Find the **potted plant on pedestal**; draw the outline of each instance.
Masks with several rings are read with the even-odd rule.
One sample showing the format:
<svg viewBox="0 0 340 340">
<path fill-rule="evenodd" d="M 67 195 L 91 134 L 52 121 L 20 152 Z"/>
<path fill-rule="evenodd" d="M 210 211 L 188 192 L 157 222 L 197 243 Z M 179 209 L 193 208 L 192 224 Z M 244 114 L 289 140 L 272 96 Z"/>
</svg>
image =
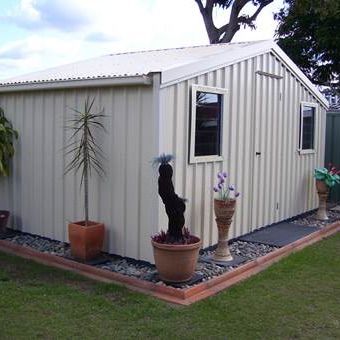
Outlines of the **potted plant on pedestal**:
<svg viewBox="0 0 340 340">
<path fill-rule="evenodd" d="M 314 176 L 316 180 L 316 187 L 319 198 L 319 207 L 317 213 L 317 218 L 321 220 L 328 220 L 327 209 L 327 200 L 329 193 L 330 189 L 337 184 L 340 184 L 340 171 L 330 164 L 328 169 L 324 167 L 314 169 Z"/>
<path fill-rule="evenodd" d="M 14 140 L 18 138 L 18 131 L 14 130 L 11 122 L 5 117 L 4 112 L 2 108 L 0 108 L 0 177 L 5 177 L 9 176 L 10 161 L 14 155 L 15 150 L 14 147 Z M 10 214 L 8 210 L 0 210 L 0 232 L 4 232 L 7 225 Z"/>
<path fill-rule="evenodd" d="M 97 143 L 95 137 L 95 130 L 101 131 L 105 131 L 104 125 L 99 121 L 105 116 L 102 109 L 99 113 L 92 112 L 95 99 L 86 98 L 83 111 L 72 109 L 75 113 L 74 118 L 69 120 L 69 124 L 66 128 L 71 130 L 70 144 L 66 148 L 66 154 L 72 154 L 73 156 L 71 160 L 66 167 L 65 174 L 69 173 L 70 171 L 81 172 L 81 188 L 83 188 L 83 192 L 85 219 L 77 222 L 69 223 L 68 230 L 72 256 L 83 261 L 88 261 L 95 258 L 100 254 L 103 245 L 105 229 L 103 223 L 92 221 L 89 218 L 89 178 L 93 170 L 100 176 L 104 175 L 104 171 L 100 161 L 103 156 L 100 146 Z"/>
<path fill-rule="evenodd" d="M 166 282 L 184 282 L 190 280 L 194 273 L 198 258 L 199 251 L 201 246 L 201 242 L 199 238 L 190 234 L 189 230 L 184 227 L 185 223 L 184 213 L 185 211 L 185 200 L 181 198 L 175 193 L 172 181 L 173 170 L 169 162 L 173 159 L 172 155 L 162 155 L 155 159 L 154 163 L 159 165 L 158 192 L 164 204 L 168 219 L 168 229 L 166 232 L 162 231 L 152 237 L 152 243 L 154 254 L 155 264 L 161 279 Z"/>
<path fill-rule="evenodd" d="M 214 261 L 232 261 L 233 259 L 229 249 L 228 243 L 229 231 L 233 216 L 235 212 L 236 200 L 240 193 L 236 191 L 234 186 L 226 184 L 227 172 L 220 172 L 217 174 L 218 182 L 214 188 L 214 192 L 218 193 L 218 198 L 214 198 L 214 208 L 216 219 L 217 226 L 218 230 L 218 245 L 213 257 Z"/>
</svg>

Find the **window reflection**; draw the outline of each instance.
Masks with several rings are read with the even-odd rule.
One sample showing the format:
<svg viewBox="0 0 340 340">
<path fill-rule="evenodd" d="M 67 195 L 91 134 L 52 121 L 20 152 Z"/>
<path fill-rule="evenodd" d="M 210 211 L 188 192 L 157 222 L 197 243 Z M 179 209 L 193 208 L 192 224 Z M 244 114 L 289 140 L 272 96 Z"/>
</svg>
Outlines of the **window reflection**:
<svg viewBox="0 0 340 340">
<path fill-rule="evenodd" d="M 195 156 L 199 156 L 220 155 L 221 143 L 221 122 L 222 100 L 222 95 L 208 92 L 196 91 L 196 124 L 195 147 Z"/>
</svg>

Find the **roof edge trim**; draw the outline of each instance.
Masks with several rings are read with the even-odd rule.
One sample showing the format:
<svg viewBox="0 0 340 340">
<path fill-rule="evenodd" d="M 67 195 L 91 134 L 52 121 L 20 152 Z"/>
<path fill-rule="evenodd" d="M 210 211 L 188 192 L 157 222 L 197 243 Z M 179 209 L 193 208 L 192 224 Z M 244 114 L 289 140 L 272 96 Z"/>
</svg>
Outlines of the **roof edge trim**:
<svg viewBox="0 0 340 340">
<path fill-rule="evenodd" d="M 201 74 L 206 73 L 221 67 L 225 67 L 268 52 L 273 52 L 289 69 L 313 94 L 327 110 L 329 105 L 326 98 L 324 97 L 316 87 L 304 74 L 282 49 L 272 40 L 266 40 L 253 45 L 250 53 L 247 47 L 231 57 L 222 53 L 223 54 L 211 56 L 205 60 L 194 63 L 189 66 L 186 65 L 162 71 L 162 76 L 161 89 L 172 85 L 180 81 L 183 81 L 192 78 Z"/>
<path fill-rule="evenodd" d="M 329 106 L 329 104 L 327 100 L 316 87 L 308 78 L 299 68 L 289 57 L 277 44 L 273 44 L 272 50 L 281 61 L 285 62 L 288 67 L 293 74 L 307 87 L 324 106 L 327 110 Z"/>
<path fill-rule="evenodd" d="M 105 78 L 82 79 L 72 80 L 64 80 L 54 81 L 56 80 L 37 82 L 30 82 L 26 83 L 10 84 L 0 85 L 0 93 L 11 92 L 25 91 L 46 90 L 63 89 L 74 88 L 95 87 L 118 86 L 127 85 L 125 86 L 138 85 L 152 85 L 152 77 L 144 75 L 140 76 L 119 77 Z"/>
</svg>

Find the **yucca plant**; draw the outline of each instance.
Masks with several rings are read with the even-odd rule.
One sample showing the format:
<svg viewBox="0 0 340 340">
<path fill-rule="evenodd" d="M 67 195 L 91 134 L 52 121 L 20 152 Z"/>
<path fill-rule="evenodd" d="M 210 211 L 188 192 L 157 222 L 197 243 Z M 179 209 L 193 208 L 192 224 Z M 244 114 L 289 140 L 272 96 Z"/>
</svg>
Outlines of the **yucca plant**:
<svg viewBox="0 0 340 340">
<path fill-rule="evenodd" d="M 105 173 L 100 160 L 104 158 L 102 150 L 96 141 L 94 131 L 97 130 L 106 131 L 104 126 L 100 121 L 105 115 L 103 114 L 104 108 L 98 112 L 93 112 L 93 106 L 96 98 L 91 99 L 88 96 L 85 101 L 83 110 L 72 108 L 71 109 L 74 113 L 73 118 L 69 120 L 66 129 L 71 130 L 72 133 L 69 139 L 69 143 L 66 147 L 66 155 L 71 155 L 73 156 L 67 165 L 65 171 L 66 174 L 72 171 L 81 172 L 81 180 L 80 185 L 84 190 L 84 197 L 85 227 L 87 227 L 89 223 L 89 178 L 94 170 L 99 176 L 103 176 Z"/>
<path fill-rule="evenodd" d="M 0 176 L 9 176 L 9 164 L 10 160 L 14 155 L 15 150 L 14 147 L 14 140 L 18 138 L 18 133 L 13 127 L 11 122 L 5 117 L 4 112 L 2 108 L 0 108 Z"/>
</svg>

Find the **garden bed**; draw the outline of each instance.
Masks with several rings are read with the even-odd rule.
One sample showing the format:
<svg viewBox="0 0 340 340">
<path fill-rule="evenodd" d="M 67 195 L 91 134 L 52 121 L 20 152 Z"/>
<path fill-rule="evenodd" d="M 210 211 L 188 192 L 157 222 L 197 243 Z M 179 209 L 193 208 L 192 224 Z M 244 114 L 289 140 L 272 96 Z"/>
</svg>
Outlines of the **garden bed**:
<svg viewBox="0 0 340 340">
<path fill-rule="evenodd" d="M 331 212 L 331 220 L 317 231 L 284 247 L 276 247 L 256 242 L 246 242 L 235 239 L 231 241 L 230 248 L 233 255 L 238 256 L 244 260 L 228 266 L 204 261 L 206 257 L 213 252 L 211 248 L 201 251 L 196 271 L 200 280 L 178 286 L 172 287 L 163 282 L 158 278 L 156 268 L 151 263 L 104 253 L 100 260 L 90 264 L 79 263 L 71 259 L 69 244 L 48 239 L 35 235 L 28 234 L 17 231 L 11 231 L 0 240 L 0 249 L 37 260 L 52 265 L 73 270 L 94 278 L 109 281 L 119 282 L 134 288 L 146 291 L 161 298 L 175 303 L 188 304 L 217 292 L 245 278 L 258 272 L 277 260 L 295 250 L 301 248 L 335 232 L 340 229 L 340 222 L 331 223 L 335 220 L 340 220 L 340 212 Z M 319 222 L 315 220 L 313 213 L 290 221 L 300 224 L 315 226 Z"/>
</svg>

